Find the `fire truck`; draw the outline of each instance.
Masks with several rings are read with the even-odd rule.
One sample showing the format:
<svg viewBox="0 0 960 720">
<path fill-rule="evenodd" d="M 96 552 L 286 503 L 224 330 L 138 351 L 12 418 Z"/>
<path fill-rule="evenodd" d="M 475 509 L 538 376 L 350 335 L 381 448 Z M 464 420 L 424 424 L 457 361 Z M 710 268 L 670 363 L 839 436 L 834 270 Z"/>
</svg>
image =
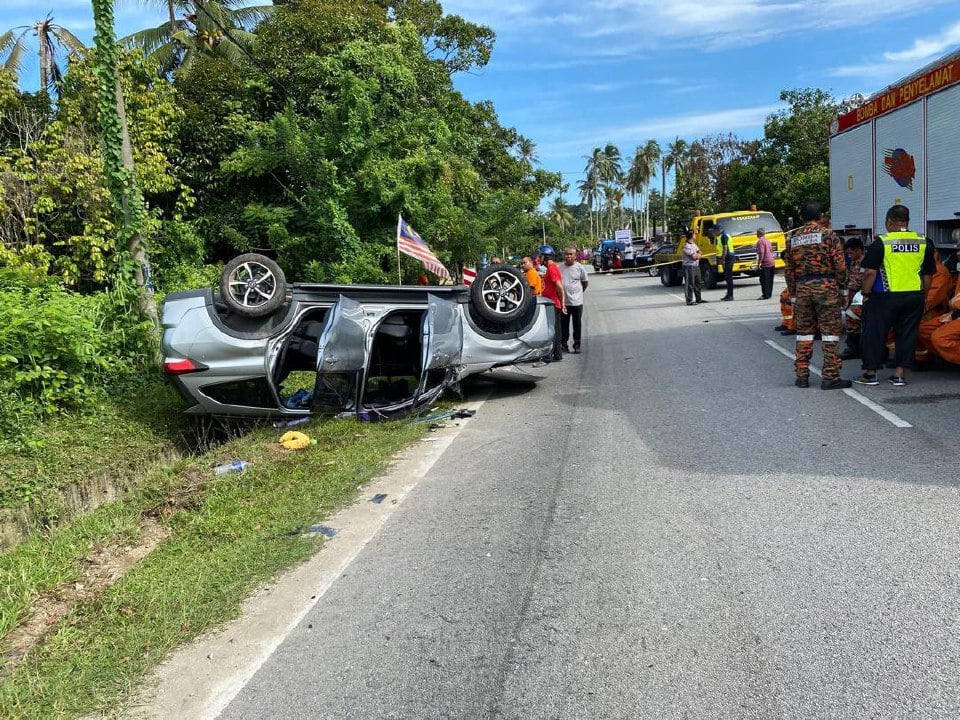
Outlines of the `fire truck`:
<svg viewBox="0 0 960 720">
<path fill-rule="evenodd" d="M 830 183 L 832 229 L 844 236 L 860 235 L 865 242 L 884 232 L 885 211 L 894 204 L 903 204 L 910 209 L 910 228 L 931 238 L 938 248 L 952 252 L 960 239 L 960 78 L 960 50 L 956 50 L 873 95 L 862 105 L 836 118 L 830 127 Z"/>
</svg>

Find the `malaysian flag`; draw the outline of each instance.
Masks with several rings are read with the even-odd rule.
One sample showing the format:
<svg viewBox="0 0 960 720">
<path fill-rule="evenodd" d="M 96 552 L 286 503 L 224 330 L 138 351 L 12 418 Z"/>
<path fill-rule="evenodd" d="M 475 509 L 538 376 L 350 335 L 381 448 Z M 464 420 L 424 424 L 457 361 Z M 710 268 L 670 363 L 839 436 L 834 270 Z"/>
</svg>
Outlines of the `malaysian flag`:
<svg viewBox="0 0 960 720">
<path fill-rule="evenodd" d="M 400 216 L 398 220 L 397 235 L 397 242 L 398 250 L 419 260 L 425 269 L 442 278 L 450 279 L 450 274 L 444 266 L 433 253 L 427 244 L 405 220 Z"/>
</svg>

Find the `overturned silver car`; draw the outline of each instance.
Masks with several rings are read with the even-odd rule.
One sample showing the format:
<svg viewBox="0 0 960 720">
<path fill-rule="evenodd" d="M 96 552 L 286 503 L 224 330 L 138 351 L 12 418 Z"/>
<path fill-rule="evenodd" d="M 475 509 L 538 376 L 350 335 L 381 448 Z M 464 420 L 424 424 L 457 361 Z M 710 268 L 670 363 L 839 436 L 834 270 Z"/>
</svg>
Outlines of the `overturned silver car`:
<svg viewBox="0 0 960 720">
<path fill-rule="evenodd" d="M 417 410 L 466 377 L 498 367 L 534 362 L 551 352 L 555 318 L 552 304 L 534 296 L 519 269 L 497 264 L 481 270 L 472 286 L 418 286 L 287 284 L 281 269 L 270 259 L 254 253 L 237 257 L 224 267 L 219 294 L 210 289 L 170 293 L 163 303 L 163 369 L 188 403 L 186 413 L 198 415 L 298 418 L 314 413 L 335 414 L 350 412 L 366 418 L 393 417 Z"/>
</svg>

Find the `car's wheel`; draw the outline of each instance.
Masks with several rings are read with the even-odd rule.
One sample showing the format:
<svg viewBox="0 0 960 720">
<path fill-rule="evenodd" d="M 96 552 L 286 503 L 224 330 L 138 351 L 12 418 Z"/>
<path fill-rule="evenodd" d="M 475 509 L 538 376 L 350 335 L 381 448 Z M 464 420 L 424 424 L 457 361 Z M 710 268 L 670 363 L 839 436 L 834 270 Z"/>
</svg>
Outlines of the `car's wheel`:
<svg viewBox="0 0 960 720">
<path fill-rule="evenodd" d="M 284 304 L 287 290 L 287 286 L 284 274 L 280 267 L 271 259 L 257 253 L 249 253 L 234 258 L 225 265 L 220 281 L 221 300 L 234 312 L 249 317 L 262 317 L 272 314 Z"/>
<path fill-rule="evenodd" d="M 703 286 L 707 289 L 711 290 L 716 289 L 718 282 L 717 268 L 708 262 L 702 262 L 700 266 Z"/>
<path fill-rule="evenodd" d="M 670 284 L 670 274 L 668 266 L 662 266 L 658 269 L 658 273 L 660 280 L 661 284 L 667 288 Z"/>
<path fill-rule="evenodd" d="M 504 264 L 490 265 L 480 270 L 470 288 L 471 301 L 477 313 L 486 320 L 501 323 L 506 323 L 521 317 L 529 307 L 533 298 L 531 290 L 524 276 L 520 270 L 512 266 Z"/>
</svg>

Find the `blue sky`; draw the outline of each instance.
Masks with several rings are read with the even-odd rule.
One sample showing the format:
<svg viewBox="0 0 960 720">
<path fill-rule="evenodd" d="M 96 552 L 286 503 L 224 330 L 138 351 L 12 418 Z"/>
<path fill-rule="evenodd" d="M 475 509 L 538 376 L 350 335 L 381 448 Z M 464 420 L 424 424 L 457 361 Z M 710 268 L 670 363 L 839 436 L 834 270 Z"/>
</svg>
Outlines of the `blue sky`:
<svg viewBox="0 0 960 720">
<path fill-rule="evenodd" d="M 491 27 L 498 36 L 491 63 L 479 72 L 455 75 L 455 84 L 471 101 L 492 100 L 502 121 L 535 142 L 542 167 L 562 173 L 571 186 L 566 199 L 576 201 L 575 187 L 591 149 L 614 142 L 626 159 L 650 138 L 664 146 L 677 137 L 690 139 L 731 132 L 744 139 L 762 137 L 765 116 L 778 109 L 780 89 L 818 87 L 844 98 L 856 92 L 870 95 L 960 45 L 960 1 L 948 0 L 709 0 L 446 0 L 444 10 Z M 48 6 L 37 0 L 1 0 L 0 29 L 31 23 L 48 14 L 86 41 L 93 35 L 89 0 L 58 0 Z M 161 22 L 164 14 L 156 5 L 120 0 L 116 10 L 118 35 Z"/>
</svg>

